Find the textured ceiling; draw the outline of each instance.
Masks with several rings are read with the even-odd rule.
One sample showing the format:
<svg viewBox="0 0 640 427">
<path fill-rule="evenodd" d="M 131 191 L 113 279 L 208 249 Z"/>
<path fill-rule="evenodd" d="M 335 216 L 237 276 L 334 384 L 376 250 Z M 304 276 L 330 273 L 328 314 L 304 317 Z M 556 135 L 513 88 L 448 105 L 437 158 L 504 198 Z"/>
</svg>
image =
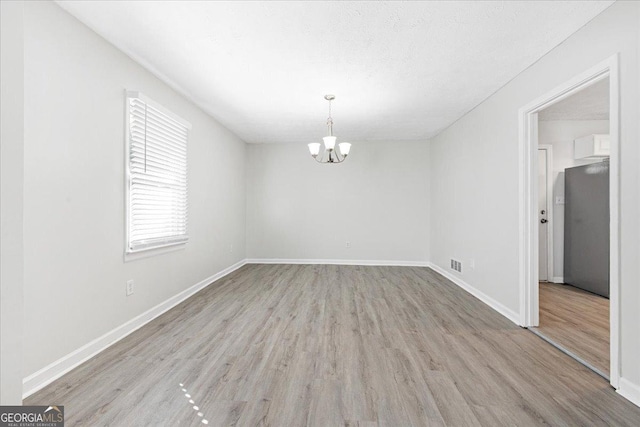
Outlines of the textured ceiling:
<svg viewBox="0 0 640 427">
<path fill-rule="evenodd" d="M 558 120 L 609 120 L 609 78 L 606 78 L 543 110 L 539 114 L 539 120 L 545 121 Z"/>
<path fill-rule="evenodd" d="M 154 73 L 187 96 L 247 142 L 257 143 L 317 141 L 326 132 L 327 103 L 322 96 L 330 92 L 337 96 L 333 106 L 334 132 L 341 141 L 381 141 L 422 140 L 435 135 L 482 101 L 610 5 L 613 1 L 359 2 L 310 2 L 58 1 L 61 6 Z"/>
</svg>

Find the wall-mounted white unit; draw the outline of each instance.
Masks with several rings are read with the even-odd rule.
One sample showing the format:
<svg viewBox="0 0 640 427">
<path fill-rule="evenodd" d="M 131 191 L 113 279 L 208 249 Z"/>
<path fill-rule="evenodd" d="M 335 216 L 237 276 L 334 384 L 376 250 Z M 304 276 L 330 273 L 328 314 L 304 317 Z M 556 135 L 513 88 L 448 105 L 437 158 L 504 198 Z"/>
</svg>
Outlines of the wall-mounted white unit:
<svg viewBox="0 0 640 427">
<path fill-rule="evenodd" d="M 593 158 L 610 157 L 610 138 L 608 134 L 594 134 L 586 136 L 574 140 L 574 159 L 584 159 Z"/>
</svg>

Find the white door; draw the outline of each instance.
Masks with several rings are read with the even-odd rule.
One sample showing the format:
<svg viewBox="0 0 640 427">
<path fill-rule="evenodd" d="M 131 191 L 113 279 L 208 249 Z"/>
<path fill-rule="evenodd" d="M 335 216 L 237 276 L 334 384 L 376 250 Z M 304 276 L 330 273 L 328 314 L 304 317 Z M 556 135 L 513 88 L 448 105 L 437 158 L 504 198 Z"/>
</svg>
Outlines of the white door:
<svg viewBox="0 0 640 427">
<path fill-rule="evenodd" d="M 547 160 L 548 151 L 545 149 L 538 149 L 538 213 L 539 235 L 539 281 L 549 281 L 548 272 L 548 226 L 549 228 L 547 208 L 548 210 L 548 193 Z"/>
</svg>

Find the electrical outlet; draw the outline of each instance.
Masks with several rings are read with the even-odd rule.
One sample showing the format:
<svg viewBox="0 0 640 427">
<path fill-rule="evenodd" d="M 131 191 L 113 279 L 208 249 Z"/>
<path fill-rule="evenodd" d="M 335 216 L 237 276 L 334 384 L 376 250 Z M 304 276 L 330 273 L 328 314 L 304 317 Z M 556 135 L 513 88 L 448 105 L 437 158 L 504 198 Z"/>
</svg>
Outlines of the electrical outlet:
<svg viewBox="0 0 640 427">
<path fill-rule="evenodd" d="M 230 245 L 229 248 L 229 253 L 233 253 L 233 245 Z"/>
<path fill-rule="evenodd" d="M 133 294 L 134 292 L 134 281 L 132 280 L 128 280 L 126 283 L 126 296 L 129 296 Z"/>
<path fill-rule="evenodd" d="M 350 241 L 346 241 L 346 248 L 350 248 L 351 247 L 351 243 Z"/>
<path fill-rule="evenodd" d="M 469 267 L 471 270 L 475 269 L 475 261 L 474 259 L 470 259 L 469 262 Z"/>
</svg>

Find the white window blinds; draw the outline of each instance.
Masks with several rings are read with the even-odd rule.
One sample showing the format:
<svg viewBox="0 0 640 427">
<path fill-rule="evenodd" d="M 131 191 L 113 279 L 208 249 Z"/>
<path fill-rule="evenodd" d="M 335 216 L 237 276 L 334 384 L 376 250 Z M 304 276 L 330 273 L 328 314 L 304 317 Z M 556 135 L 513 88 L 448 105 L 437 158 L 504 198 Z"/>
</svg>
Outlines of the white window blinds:
<svg viewBox="0 0 640 427">
<path fill-rule="evenodd" d="M 137 92 L 127 92 L 127 105 L 128 197 L 127 233 L 128 240 L 126 249 L 128 253 L 169 245 L 184 243 L 188 240 L 187 229 L 187 145 L 190 124 L 176 116 Z"/>
</svg>

